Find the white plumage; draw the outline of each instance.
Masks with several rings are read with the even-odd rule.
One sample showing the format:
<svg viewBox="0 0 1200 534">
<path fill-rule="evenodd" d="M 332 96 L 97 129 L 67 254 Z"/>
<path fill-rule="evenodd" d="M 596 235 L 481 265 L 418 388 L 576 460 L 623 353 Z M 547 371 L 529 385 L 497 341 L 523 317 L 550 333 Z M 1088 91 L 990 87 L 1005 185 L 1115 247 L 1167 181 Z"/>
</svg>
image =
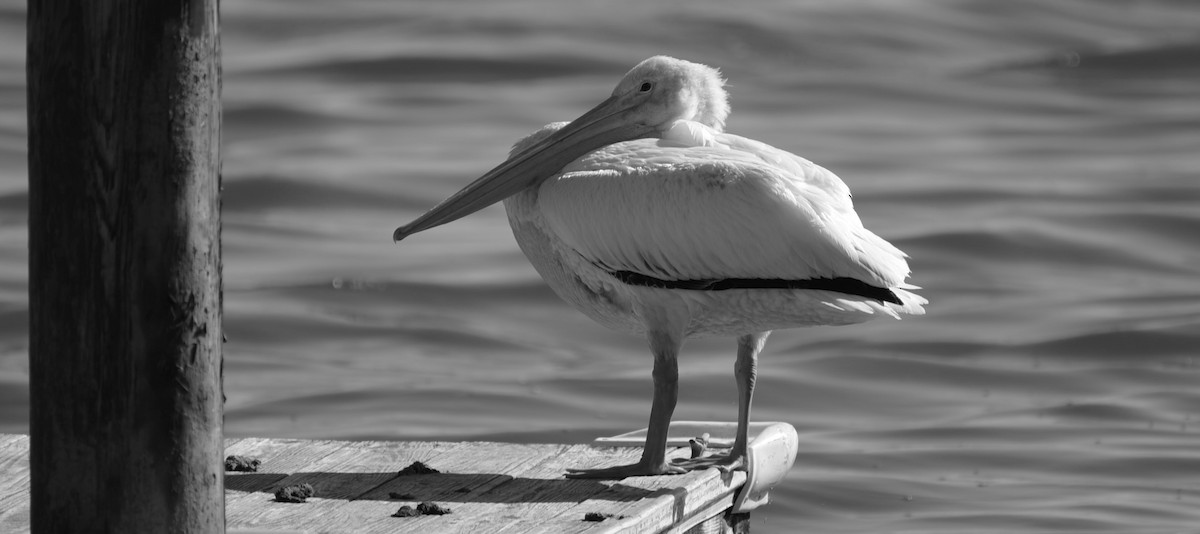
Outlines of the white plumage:
<svg viewBox="0 0 1200 534">
<path fill-rule="evenodd" d="M 669 279 L 740 278 L 798 279 L 843 276 L 886 287 L 899 285 L 909 272 L 902 252 L 864 228 L 852 207 L 847 187 L 834 175 L 820 166 L 765 145 L 751 146 L 743 138 L 718 133 L 713 144 L 679 148 L 664 141 L 640 140 L 611 145 L 593 152 L 565 167 L 563 173 L 544 182 L 539 191 L 540 204 L 553 231 L 580 254 L 615 270 L 630 270 Z"/>
<path fill-rule="evenodd" d="M 539 273 L 562 298 L 595 320 L 614 329 L 647 334 L 655 360 L 655 395 L 646 447 L 638 464 L 602 469 L 573 470 L 568 476 L 617 478 L 631 475 L 671 473 L 712 465 L 728 469 L 743 466 L 757 354 L 770 330 L 820 324 L 851 324 L 881 315 L 922 314 L 925 302 L 905 281 L 910 271 L 903 252 L 865 228 L 853 208 L 849 189 L 835 174 L 803 158 L 753 140 L 722 132 L 729 108 L 721 77 L 710 67 L 660 56 L 637 65 L 618 85 L 611 98 L 572 123 L 552 123 L 519 142 L 508 160 L 422 217 L 395 232 L 396 239 L 451 221 L 503 198 L 516 240 Z M 675 405 L 677 352 L 685 336 L 734 335 L 740 338 L 735 374 L 739 388 L 739 431 L 730 455 L 673 463 L 664 461 L 666 429 Z"/>
</svg>

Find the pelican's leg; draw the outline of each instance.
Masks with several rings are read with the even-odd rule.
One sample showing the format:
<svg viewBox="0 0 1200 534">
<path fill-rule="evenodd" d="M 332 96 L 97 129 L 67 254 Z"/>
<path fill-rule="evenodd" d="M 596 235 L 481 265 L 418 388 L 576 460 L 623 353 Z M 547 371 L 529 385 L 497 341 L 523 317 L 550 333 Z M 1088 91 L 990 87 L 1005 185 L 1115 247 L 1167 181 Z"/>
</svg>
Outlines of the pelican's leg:
<svg viewBox="0 0 1200 534">
<path fill-rule="evenodd" d="M 663 328 L 650 330 L 648 336 L 654 358 L 653 377 L 654 393 L 647 435 L 641 458 L 637 463 L 607 468 L 591 469 L 568 469 L 567 478 L 591 478 L 618 479 L 633 476 L 679 474 L 687 472 L 685 468 L 666 462 L 666 451 L 669 426 L 678 398 L 678 367 L 677 358 L 683 339 L 682 328 L 671 328 L 667 325 L 678 322 L 665 320 L 660 324 Z"/>
<path fill-rule="evenodd" d="M 677 460 L 675 464 L 690 470 L 709 467 L 716 467 L 723 471 L 738 469 L 745 469 L 747 461 L 746 454 L 748 443 L 748 428 L 752 398 L 757 374 L 757 357 L 770 331 L 742 336 L 738 338 L 738 350 L 734 374 L 738 389 L 738 424 L 734 444 L 727 454 L 716 454 L 701 458 Z"/>
</svg>

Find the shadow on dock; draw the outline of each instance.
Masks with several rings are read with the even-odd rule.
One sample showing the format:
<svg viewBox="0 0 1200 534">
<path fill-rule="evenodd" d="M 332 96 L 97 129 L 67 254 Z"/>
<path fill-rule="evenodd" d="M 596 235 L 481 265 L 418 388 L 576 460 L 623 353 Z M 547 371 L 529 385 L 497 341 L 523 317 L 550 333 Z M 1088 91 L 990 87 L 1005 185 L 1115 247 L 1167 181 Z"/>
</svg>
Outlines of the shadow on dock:
<svg viewBox="0 0 1200 534">
<path fill-rule="evenodd" d="M 272 495 L 280 488 L 289 485 L 307 483 L 315 487 L 316 497 L 329 499 L 393 501 L 483 502 L 502 503 L 527 502 L 579 502 L 591 499 L 618 502 L 632 502 L 663 493 L 663 489 L 655 491 L 615 483 L 593 480 L 524 478 L 500 474 L 468 474 L 446 473 L 400 476 L 396 472 L 372 473 L 301 472 L 292 474 L 270 473 L 225 473 L 225 489 L 231 491 Z"/>
</svg>

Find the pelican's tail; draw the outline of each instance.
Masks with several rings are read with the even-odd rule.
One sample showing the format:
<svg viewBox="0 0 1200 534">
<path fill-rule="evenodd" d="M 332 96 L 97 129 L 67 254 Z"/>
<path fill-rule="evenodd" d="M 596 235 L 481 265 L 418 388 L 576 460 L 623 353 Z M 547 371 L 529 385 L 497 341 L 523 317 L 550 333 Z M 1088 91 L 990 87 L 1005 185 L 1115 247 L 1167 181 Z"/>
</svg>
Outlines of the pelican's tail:
<svg viewBox="0 0 1200 534">
<path fill-rule="evenodd" d="M 917 286 L 906 284 L 892 289 L 893 293 L 897 295 L 903 303 L 900 305 L 890 305 L 889 309 L 896 318 L 901 318 L 896 314 L 917 315 L 925 315 L 924 305 L 929 304 L 927 299 L 908 290 L 912 290 L 921 289 Z"/>
<path fill-rule="evenodd" d="M 929 303 L 927 299 L 910 291 L 920 289 L 917 285 L 904 284 L 889 289 L 901 300 L 900 304 L 870 299 L 858 298 L 840 298 L 826 304 L 838 309 L 846 311 L 851 310 L 873 315 L 877 313 L 900 320 L 902 315 L 924 315 L 925 311 L 923 306 Z"/>
</svg>

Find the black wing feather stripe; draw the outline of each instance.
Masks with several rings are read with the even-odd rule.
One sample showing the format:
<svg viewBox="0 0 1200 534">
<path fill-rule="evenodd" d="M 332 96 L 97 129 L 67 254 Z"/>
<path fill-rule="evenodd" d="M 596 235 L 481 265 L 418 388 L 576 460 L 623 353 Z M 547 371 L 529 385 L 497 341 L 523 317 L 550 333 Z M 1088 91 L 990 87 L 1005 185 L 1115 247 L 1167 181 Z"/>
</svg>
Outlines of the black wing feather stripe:
<svg viewBox="0 0 1200 534">
<path fill-rule="evenodd" d="M 802 280 L 734 278 L 698 280 L 664 280 L 630 271 L 613 271 L 609 273 L 625 284 L 660 288 L 705 291 L 718 291 L 736 289 L 787 289 L 822 290 L 869 298 L 899 305 L 904 304 L 891 289 L 871 285 L 857 279 L 845 277 L 800 279 Z"/>
</svg>

